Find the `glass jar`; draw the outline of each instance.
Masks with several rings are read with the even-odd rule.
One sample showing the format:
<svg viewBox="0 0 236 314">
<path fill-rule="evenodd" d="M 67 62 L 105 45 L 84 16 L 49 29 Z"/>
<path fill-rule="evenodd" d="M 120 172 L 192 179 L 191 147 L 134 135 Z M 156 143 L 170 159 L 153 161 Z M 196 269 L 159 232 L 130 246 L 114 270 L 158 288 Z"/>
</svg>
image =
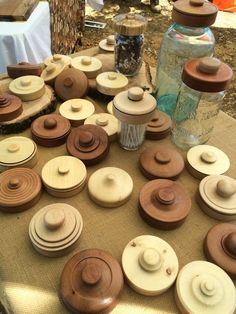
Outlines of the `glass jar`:
<svg viewBox="0 0 236 314">
<path fill-rule="evenodd" d="M 178 96 L 176 108 L 173 117 L 172 139 L 177 146 L 186 150 L 196 145 L 203 144 L 208 141 L 213 130 L 215 121 L 217 117 L 226 89 L 232 77 L 233 72 L 229 66 L 219 61 L 218 59 L 205 57 L 201 59 L 194 59 L 187 62 L 184 67 L 182 77 L 183 82 Z"/>
<path fill-rule="evenodd" d="M 213 34 L 208 26 L 212 25 L 214 23 L 217 13 L 217 8 L 209 2 L 202 0 L 194 0 L 186 1 L 180 0 L 175 2 L 172 13 L 172 18 L 175 22 L 168 30 L 165 34 L 161 44 L 159 59 L 157 66 L 157 72 L 155 84 L 155 92 L 154 92 L 157 102 L 158 110 L 165 112 L 172 118 L 176 105 L 177 97 L 181 83 L 181 76 L 183 67 L 185 62 L 193 58 L 199 58 L 207 56 L 212 56 L 214 51 L 215 41 Z"/>
</svg>

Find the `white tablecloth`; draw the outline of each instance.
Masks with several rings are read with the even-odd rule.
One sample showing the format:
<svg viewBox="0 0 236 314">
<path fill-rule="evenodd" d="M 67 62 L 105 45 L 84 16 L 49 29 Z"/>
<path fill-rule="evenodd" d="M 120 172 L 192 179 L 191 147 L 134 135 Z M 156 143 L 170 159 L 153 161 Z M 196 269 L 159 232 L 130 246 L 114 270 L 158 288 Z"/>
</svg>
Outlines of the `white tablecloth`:
<svg viewBox="0 0 236 314">
<path fill-rule="evenodd" d="M 6 65 L 18 63 L 23 61 L 27 61 L 33 63 L 40 63 L 47 57 L 51 55 L 51 44 L 50 21 L 49 3 L 45 1 L 41 1 L 34 10 L 26 22 L 0 22 L 0 72 L 6 72 Z"/>
</svg>

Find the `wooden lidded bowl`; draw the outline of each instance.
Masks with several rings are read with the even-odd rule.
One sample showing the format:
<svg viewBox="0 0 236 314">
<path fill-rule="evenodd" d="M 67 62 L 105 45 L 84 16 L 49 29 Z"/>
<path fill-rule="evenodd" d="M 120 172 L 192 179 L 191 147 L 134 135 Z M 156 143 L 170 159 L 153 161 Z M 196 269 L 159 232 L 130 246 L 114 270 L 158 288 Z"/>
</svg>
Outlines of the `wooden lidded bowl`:
<svg viewBox="0 0 236 314">
<path fill-rule="evenodd" d="M 97 75 L 101 72 L 102 66 L 102 62 L 98 59 L 95 57 L 83 56 L 80 56 L 73 58 L 71 64 L 72 68 L 78 69 L 79 70 L 85 73 L 88 79 L 96 78 Z"/>
<path fill-rule="evenodd" d="M 96 77 L 96 81 L 97 89 L 100 93 L 111 96 L 114 96 L 121 92 L 125 90 L 128 84 L 128 80 L 126 76 L 120 73 L 109 71 L 111 72 L 104 72 L 100 74 Z"/>
<path fill-rule="evenodd" d="M 39 64 L 33 64 L 26 62 L 21 62 L 17 64 L 12 64 L 7 66 L 7 70 L 8 76 L 14 79 L 19 77 L 29 75 L 40 76 L 42 71 L 42 66 Z"/>
<path fill-rule="evenodd" d="M 2 94 L 0 94 L 0 122 L 8 121 L 12 120 L 16 118 L 23 112 L 23 108 L 21 99 L 20 98 L 10 94 L 6 93 Z"/>
<path fill-rule="evenodd" d="M 45 83 L 53 85 L 57 76 L 65 69 L 66 65 L 62 62 L 59 62 L 55 63 L 49 63 L 43 71 L 42 70 L 41 77 L 45 82 Z"/>
<path fill-rule="evenodd" d="M 172 125 L 172 122 L 170 118 L 166 113 L 159 111 L 156 110 L 155 114 L 151 120 L 152 121 L 149 121 L 146 127 L 146 138 L 152 140 L 158 140 L 162 139 L 166 137 L 170 134 Z"/>
<path fill-rule="evenodd" d="M 72 58 L 66 55 L 56 54 L 54 54 L 54 55 L 47 58 L 43 61 L 46 66 L 47 66 L 51 63 L 58 63 L 62 62 L 67 66 L 69 66 L 71 63 Z"/>
</svg>

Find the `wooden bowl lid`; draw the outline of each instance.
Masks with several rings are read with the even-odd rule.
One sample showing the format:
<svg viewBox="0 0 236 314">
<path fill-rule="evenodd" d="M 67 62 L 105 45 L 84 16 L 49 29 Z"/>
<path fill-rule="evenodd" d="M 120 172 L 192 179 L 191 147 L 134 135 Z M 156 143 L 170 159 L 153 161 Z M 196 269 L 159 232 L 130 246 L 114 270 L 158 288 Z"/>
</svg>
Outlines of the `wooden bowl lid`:
<svg viewBox="0 0 236 314">
<path fill-rule="evenodd" d="M 66 65 L 69 66 L 71 63 L 72 58 L 66 55 L 56 54 L 54 54 L 54 55 L 47 58 L 43 61 L 46 66 L 48 66 L 48 64 L 53 63 L 58 63 L 62 62 Z"/>
<path fill-rule="evenodd" d="M 113 137 L 117 134 L 118 130 L 118 120 L 113 115 L 106 113 L 100 113 L 98 114 L 94 114 L 87 118 L 84 122 L 84 124 L 93 124 L 101 127 L 105 130 L 109 137 Z"/>
<path fill-rule="evenodd" d="M 59 110 L 60 114 L 69 120 L 78 121 L 83 121 L 94 113 L 95 109 L 93 103 L 85 99 L 71 99 L 65 102 L 64 102 L 60 105 Z"/>
<path fill-rule="evenodd" d="M 107 133 L 100 127 L 95 125 L 87 124 L 88 125 L 83 125 L 73 129 L 67 139 L 66 145 L 68 153 L 80 159 L 87 165 L 92 165 L 98 163 L 104 159 L 107 155 L 109 151 L 109 142 Z"/>
<path fill-rule="evenodd" d="M 111 101 L 107 104 L 107 111 L 108 113 L 113 115 L 113 100 Z"/>
<path fill-rule="evenodd" d="M 25 76 L 17 78 L 12 81 L 11 82 L 9 86 L 10 91 L 20 97 L 26 95 L 30 95 L 36 93 L 44 88 L 45 86 L 44 80 L 41 77 L 29 75 L 27 76 Z"/>
<path fill-rule="evenodd" d="M 123 252 L 122 257 L 122 268 L 130 286 L 138 293 L 149 296 L 158 295 L 166 291 L 174 282 L 177 276 L 179 267 L 178 259 L 172 247 L 165 241 L 158 237 L 147 235 L 143 235 L 135 238 L 128 243 Z"/>
<path fill-rule="evenodd" d="M 75 157 L 69 156 L 60 156 L 52 159 L 47 162 L 42 169 L 41 177 L 44 184 L 49 187 L 54 189 L 61 190 L 66 190 L 74 188 L 79 185 L 83 183 L 87 175 L 87 171 L 85 166 L 83 162 Z"/>
<path fill-rule="evenodd" d="M 82 71 L 85 73 L 88 78 L 95 78 L 98 74 L 100 71 L 102 67 L 102 62 L 98 59 L 96 57 L 84 56 L 79 56 L 77 57 L 72 59 L 71 65 L 72 67 Z"/>
<path fill-rule="evenodd" d="M 209 175 L 219 175 L 224 173 L 230 168 L 230 163 L 229 159 L 225 153 L 221 150 L 213 146 L 207 145 L 198 145 L 191 148 L 187 153 L 187 160 L 189 167 L 187 168 L 191 174 L 195 176 L 199 174 L 199 176 L 203 177 Z"/>
<path fill-rule="evenodd" d="M 109 253 L 99 249 L 87 249 L 79 252 L 70 259 L 66 264 L 61 275 L 60 295 L 65 306 L 71 311 L 77 313 L 109 313 L 116 305 L 123 288 L 123 276 L 121 268 L 116 259 Z"/>
<path fill-rule="evenodd" d="M 136 36 L 141 34 L 145 31 L 147 24 L 147 19 L 143 16 L 138 14 L 130 13 L 126 13 L 124 14 L 120 14 L 114 17 L 113 21 L 114 27 L 114 31 L 122 35 L 129 36 Z"/>
<path fill-rule="evenodd" d="M 2 122 L 12 120 L 19 116 L 23 111 L 23 108 L 21 99 L 13 95 L 7 94 L 9 93 L 3 93 L 5 94 L 0 94 L 0 122 Z"/>
<path fill-rule="evenodd" d="M 62 62 L 52 63 L 49 62 L 45 69 L 42 71 L 41 78 L 43 78 L 45 82 L 49 82 L 54 79 L 64 70 L 66 65 Z"/>
<path fill-rule="evenodd" d="M 216 314 L 229 313 L 233 314 L 236 307 L 236 294 L 234 284 L 228 275 L 218 266 L 212 263 L 204 261 L 193 261 L 184 266 L 180 271 L 176 283 L 176 301 L 181 313 L 193 313 Z"/>
<path fill-rule="evenodd" d="M 102 93 L 106 95 L 114 96 L 122 91 L 127 87 L 128 83 L 128 78 L 124 75 L 120 73 L 109 71 L 111 72 L 104 72 L 99 74 L 96 78 L 97 90 Z"/>
<path fill-rule="evenodd" d="M 172 123 L 171 119 L 170 118 L 166 113 L 159 111 L 156 110 L 154 115 L 151 121 L 149 121 L 146 127 L 146 138 L 156 140 L 161 139 L 169 135 L 171 131 Z"/>
<path fill-rule="evenodd" d="M 64 69 L 57 77 L 55 83 L 55 90 L 57 94 L 61 99 L 65 100 L 77 98 L 81 98 L 85 96 L 87 92 L 88 88 L 88 80 L 85 74 L 81 71 L 77 69 L 71 68 L 67 68 L 69 69 Z"/>
<path fill-rule="evenodd" d="M 184 160 L 182 156 L 178 151 L 164 147 L 165 146 L 159 146 L 156 148 L 151 147 L 146 149 L 142 152 L 140 156 L 139 161 L 140 168 L 144 175 L 149 179 L 163 178 L 170 179 L 176 179 L 180 175 L 184 168 Z"/>
<path fill-rule="evenodd" d="M 107 51 L 113 52 L 114 51 L 115 43 L 115 36 L 113 35 L 109 35 L 108 37 L 104 39 L 99 42 L 99 47 L 104 50 Z"/>
<path fill-rule="evenodd" d="M 39 64 L 33 64 L 26 62 L 21 62 L 17 64 L 12 64 L 7 66 L 7 70 L 8 76 L 14 79 L 22 76 L 29 75 L 40 76 L 42 71 L 42 66 Z"/>
<path fill-rule="evenodd" d="M 35 155 L 37 148 L 35 143 L 30 139 L 25 137 L 19 136 L 13 136 L 0 141 L 0 149 L 1 153 L 0 162 L 2 164 L 8 165 L 21 163 L 27 160 Z"/>
<path fill-rule="evenodd" d="M 191 201 L 190 197 L 184 187 L 180 183 L 169 180 L 161 179 L 153 180 L 145 184 L 141 191 L 139 196 L 140 212 L 141 217 L 149 224 L 154 227 L 162 229 L 173 229 L 180 226 L 185 220 L 190 211 L 191 207 Z"/>
<path fill-rule="evenodd" d="M 133 181 L 129 174 L 125 171 L 119 168 L 113 167 L 104 167 L 94 172 L 90 177 L 88 183 L 88 189 L 90 197 L 98 204 L 105 207 L 116 207 L 120 206 L 126 202 L 127 202 L 131 195 L 133 188 Z"/>
<path fill-rule="evenodd" d="M 39 199 L 41 195 L 42 186 L 40 177 L 36 172 L 31 169 L 25 168 L 15 168 L 6 171 L 0 174 L 0 210 L 7 212 L 18 212 L 23 211 L 33 206 Z"/>
</svg>

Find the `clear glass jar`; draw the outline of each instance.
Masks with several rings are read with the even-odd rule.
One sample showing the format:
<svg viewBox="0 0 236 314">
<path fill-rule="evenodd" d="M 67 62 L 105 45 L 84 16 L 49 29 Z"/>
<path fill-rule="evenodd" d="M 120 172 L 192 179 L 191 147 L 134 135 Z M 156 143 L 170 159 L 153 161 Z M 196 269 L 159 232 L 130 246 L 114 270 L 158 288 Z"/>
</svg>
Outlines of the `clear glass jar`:
<svg viewBox="0 0 236 314">
<path fill-rule="evenodd" d="M 146 124 L 130 124 L 125 122 L 119 121 L 119 129 L 118 134 L 119 138 L 119 142 L 122 148 L 128 150 L 137 150 L 142 144 L 145 138 Z"/>
</svg>

